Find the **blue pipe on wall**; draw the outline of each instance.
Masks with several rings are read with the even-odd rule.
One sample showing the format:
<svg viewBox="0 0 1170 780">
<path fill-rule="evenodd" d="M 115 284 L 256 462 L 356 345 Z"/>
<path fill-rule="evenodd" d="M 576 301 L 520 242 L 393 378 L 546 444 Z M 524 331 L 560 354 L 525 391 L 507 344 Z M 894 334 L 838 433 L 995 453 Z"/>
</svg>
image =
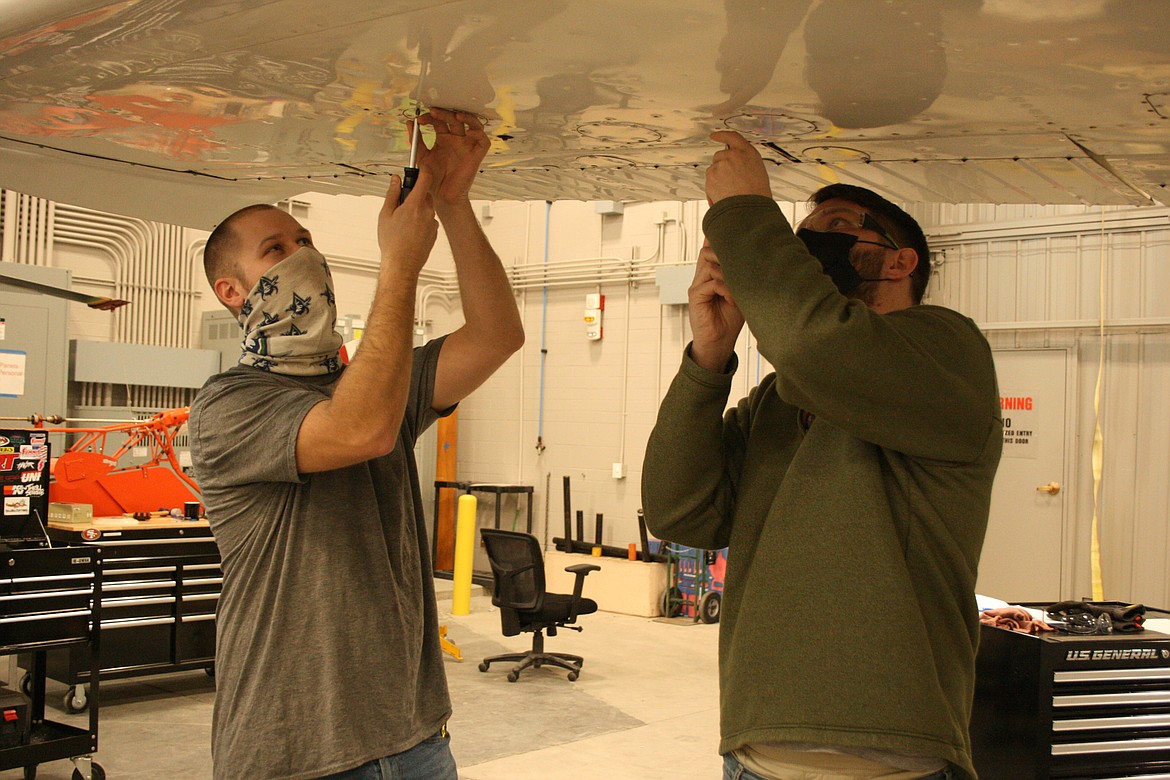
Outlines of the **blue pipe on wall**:
<svg viewBox="0 0 1170 780">
<path fill-rule="evenodd" d="M 548 295 L 547 283 L 542 289 L 542 309 L 541 332 L 540 365 L 538 400 L 538 433 L 536 447 L 538 454 L 543 452 L 545 448 L 543 441 L 543 411 L 545 372 L 545 366 L 547 354 L 546 343 Z M 549 260 L 551 201 L 546 201 L 545 233 L 543 264 L 547 267 Z"/>
</svg>

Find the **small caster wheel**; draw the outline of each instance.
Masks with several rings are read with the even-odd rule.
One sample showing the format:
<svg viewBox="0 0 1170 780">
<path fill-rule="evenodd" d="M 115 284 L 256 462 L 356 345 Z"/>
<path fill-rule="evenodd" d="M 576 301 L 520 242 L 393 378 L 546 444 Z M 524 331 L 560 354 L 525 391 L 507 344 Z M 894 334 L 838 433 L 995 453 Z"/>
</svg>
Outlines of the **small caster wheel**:
<svg viewBox="0 0 1170 780">
<path fill-rule="evenodd" d="M 30 672 L 26 672 L 20 679 L 19 684 L 20 691 L 26 696 L 30 698 L 32 697 L 32 680 Z"/>
<path fill-rule="evenodd" d="M 485 662 L 481 662 L 478 666 L 479 672 L 487 672 L 489 668 L 489 664 Z"/>
<path fill-rule="evenodd" d="M 78 714 L 84 712 L 87 708 L 89 703 L 86 692 L 85 687 L 81 685 L 69 687 L 63 699 L 63 706 L 66 712 L 70 714 Z"/>
<path fill-rule="evenodd" d="M 577 680 L 579 676 L 579 672 L 575 671 L 570 671 L 567 676 L 568 680 L 572 682 Z"/>
<path fill-rule="evenodd" d="M 508 681 L 514 683 L 518 680 L 519 674 L 514 671 L 510 671 L 507 675 Z"/>
<path fill-rule="evenodd" d="M 91 763 L 90 773 L 91 775 L 91 780 L 105 780 L 106 776 L 104 769 L 100 764 L 95 763 Z M 80 769 L 75 768 L 72 774 L 72 780 L 85 780 L 85 779 Z"/>
</svg>

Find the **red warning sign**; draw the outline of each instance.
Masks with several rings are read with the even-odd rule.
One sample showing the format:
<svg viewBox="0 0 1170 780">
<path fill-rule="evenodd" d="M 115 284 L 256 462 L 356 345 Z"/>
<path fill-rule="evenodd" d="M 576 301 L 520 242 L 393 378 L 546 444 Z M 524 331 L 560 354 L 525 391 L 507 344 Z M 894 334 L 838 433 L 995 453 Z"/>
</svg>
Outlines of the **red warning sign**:
<svg viewBox="0 0 1170 780">
<path fill-rule="evenodd" d="M 1038 420 L 1037 407 L 1033 393 L 1005 393 L 1001 394 L 1000 401 L 1003 424 L 1003 457 L 1038 458 L 1038 450 L 1036 424 Z"/>
</svg>

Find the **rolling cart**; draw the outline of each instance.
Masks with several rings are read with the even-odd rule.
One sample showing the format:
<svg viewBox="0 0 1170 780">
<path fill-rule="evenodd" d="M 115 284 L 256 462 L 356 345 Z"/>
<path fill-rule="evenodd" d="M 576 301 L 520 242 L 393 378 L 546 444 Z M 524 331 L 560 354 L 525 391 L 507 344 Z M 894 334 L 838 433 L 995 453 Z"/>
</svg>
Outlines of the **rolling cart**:
<svg viewBox="0 0 1170 780">
<path fill-rule="evenodd" d="M 66 546 L 47 547 L 0 544 L 0 656 L 19 654 L 25 656 L 29 672 L 21 686 L 28 699 L 7 691 L 10 706 L 5 708 L 5 719 L 10 727 L 0 744 L 0 770 L 23 767 L 25 780 L 35 780 L 38 764 L 70 758 L 74 764 L 73 780 L 104 780 L 104 769 L 91 759 L 98 746 L 98 666 L 99 650 L 101 549 Z M 88 728 L 81 728 L 45 719 L 45 687 L 48 651 L 83 644 L 92 662 Z"/>
<path fill-rule="evenodd" d="M 664 541 L 660 543 L 658 552 L 666 556 L 668 584 L 661 597 L 662 614 L 666 617 L 691 616 L 696 622 L 701 621 L 708 624 L 719 622 L 722 593 L 715 588 L 715 581 L 711 573 L 711 565 L 715 563 L 718 552 L 699 549 Z"/>
</svg>

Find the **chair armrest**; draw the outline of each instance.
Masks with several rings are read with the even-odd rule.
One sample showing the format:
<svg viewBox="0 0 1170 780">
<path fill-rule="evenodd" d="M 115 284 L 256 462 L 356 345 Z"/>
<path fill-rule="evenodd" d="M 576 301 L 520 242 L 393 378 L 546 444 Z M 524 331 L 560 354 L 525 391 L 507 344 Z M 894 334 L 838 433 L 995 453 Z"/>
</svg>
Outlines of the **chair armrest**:
<svg viewBox="0 0 1170 780">
<path fill-rule="evenodd" d="M 587 564 L 583 563 L 573 565 L 565 568 L 565 571 L 575 574 L 574 592 L 573 590 L 570 612 L 567 622 L 574 623 L 577 615 L 577 609 L 580 602 L 584 579 L 590 572 L 601 570 L 601 567 L 595 564 Z"/>
<path fill-rule="evenodd" d="M 565 568 L 565 571 L 570 573 L 577 574 L 583 573 L 586 575 L 591 572 L 601 570 L 601 567 L 595 564 L 576 564 Z"/>
</svg>

